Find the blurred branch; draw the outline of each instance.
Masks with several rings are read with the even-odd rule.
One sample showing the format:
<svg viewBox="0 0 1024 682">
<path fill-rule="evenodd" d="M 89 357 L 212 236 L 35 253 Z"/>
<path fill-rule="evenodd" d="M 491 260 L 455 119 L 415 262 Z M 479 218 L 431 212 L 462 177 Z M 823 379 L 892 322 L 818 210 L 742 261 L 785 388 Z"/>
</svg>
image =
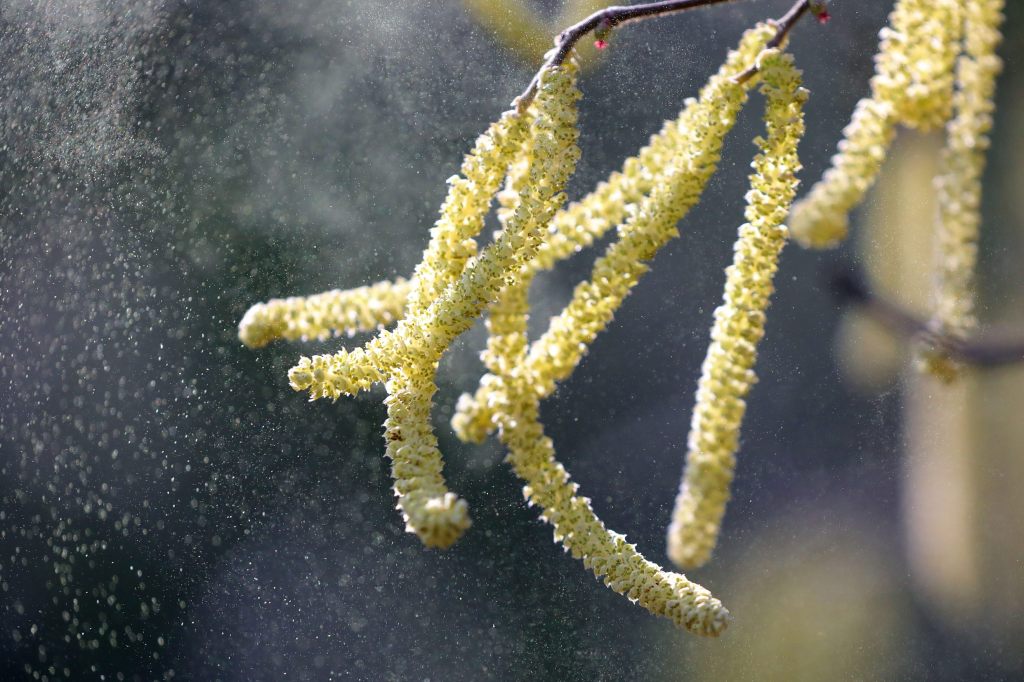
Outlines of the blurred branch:
<svg viewBox="0 0 1024 682">
<path fill-rule="evenodd" d="M 858 306 L 863 312 L 898 336 L 925 343 L 951 358 L 976 367 L 995 367 L 1024 361 L 1024 339 L 963 339 L 936 332 L 927 322 L 900 306 L 872 292 L 860 276 L 847 272 L 836 272 L 831 279 L 831 288 L 841 300 Z"/>
</svg>

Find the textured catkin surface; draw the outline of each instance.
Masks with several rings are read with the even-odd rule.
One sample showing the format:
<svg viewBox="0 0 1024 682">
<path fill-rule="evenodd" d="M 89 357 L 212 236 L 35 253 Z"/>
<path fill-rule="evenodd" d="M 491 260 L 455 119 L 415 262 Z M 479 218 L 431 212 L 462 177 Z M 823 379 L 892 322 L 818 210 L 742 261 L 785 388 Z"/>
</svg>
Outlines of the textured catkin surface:
<svg viewBox="0 0 1024 682">
<path fill-rule="evenodd" d="M 668 554 L 674 563 L 685 568 L 698 568 L 708 561 L 716 543 L 734 475 L 741 426 L 746 409 L 746 397 L 757 378 L 754 370 L 758 344 L 764 336 L 768 307 L 780 254 L 789 232 L 783 223 L 796 192 L 800 164 L 796 147 L 804 135 L 803 105 L 808 96 L 791 56 L 771 50 L 760 56 L 760 76 L 764 82 L 766 135 L 755 140 L 761 150 L 753 162 L 745 215 L 747 222 L 740 226 L 732 264 L 727 270 L 723 303 L 715 310 L 710 345 L 702 367 L 691 423 L 684 475 L 668 531 Z"/>
</svg>

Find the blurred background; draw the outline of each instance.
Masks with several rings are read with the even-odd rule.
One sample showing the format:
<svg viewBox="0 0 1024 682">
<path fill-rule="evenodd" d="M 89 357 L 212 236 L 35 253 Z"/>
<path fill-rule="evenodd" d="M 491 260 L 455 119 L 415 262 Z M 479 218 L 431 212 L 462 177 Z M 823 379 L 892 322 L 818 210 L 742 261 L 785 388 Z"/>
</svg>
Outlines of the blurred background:
<svg viewBox="0 0 1024 682">
<path fill-rule="evenodd" d="M 443 359 L 435 417 L 450 486 L 469 500 L 475 525 L 450 551 L 428 551 L 402 530 L 382 453 L 383 389 L 352 399 L 311 404 L 287 386 L 286 372 L 298 356 L 362 343 L 362 338 L 248 350 L 237 340 L 237 323 L 250 304 L 270 298 L 356 286 L 411 273 L 461 155 L 527 83 L 550 34 L 594 10 L 594 2 L 355 1 L 5 0 L 0 18 L 0 679 L 565 679 L 1024 679 L 1024 367 L 974 373 L 950 388 L 910 372 L 907 348 L 837 301 L 827 282 L 835 270 L 865 272 L 873 287 L 914 310 L 927 305 L 933 209 L 930 186 L 941 137 L 901 133 L 878 190 L 856 215 L 854 239 L 837 251 L 818 253 L 786 248 L 746 421 L 735 488 L 717 555 L 692 576 L 723 599 L 737 619 L 721 640 L 695 639 L 610 592 L 558 546 L 523 497 L 498 445 L 462 446 L 446 425 L 456 397 L 477 384 L 484 336 L 480 324 Z M 726 146 L 720 173 L 578 370 L 544 406 L 544 419 L 562 459 L 606 523 L 663 564 L 665 530 L 681 470 L 694 391 L 742 208 L 753 137 L 760 132 L 760 96 L 754 96 Z M 621 29 L 582 77 L 582 160 L 570 193 L 580 196 L 646 141 L 714 71 L 745 28 L 788 9 L 789 0 L 732 3 Z M 1024 203 L 1018 176 L 1024 140 L 1024 7 L 1011 1 L 985 195 L 980 310 L 985 333 L 1024 337 Z M 811 90 L 803 152 L 805 188 L 821 175 L 857 99 L 866 94 L 879 30 L 892 3 L 834 1 L 827 26 L 805 20 L 791 44 Z M 589 271 L 591 251 L 537 281 L 532 325 L 541 330 Z"/>
</svg>

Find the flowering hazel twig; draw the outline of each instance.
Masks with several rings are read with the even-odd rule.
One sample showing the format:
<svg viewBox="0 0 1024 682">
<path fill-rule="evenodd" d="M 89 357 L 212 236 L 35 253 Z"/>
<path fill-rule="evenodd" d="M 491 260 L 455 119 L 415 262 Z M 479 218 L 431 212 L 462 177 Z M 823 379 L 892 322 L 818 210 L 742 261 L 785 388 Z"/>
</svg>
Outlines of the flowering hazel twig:
<svg viewBox="0 0 1024 682">
<path fill-rule="evenodd" d="M 700 381 L 688 445 L 687 466 L 669 533 L 669 555 L 678 565 L 699 566 L 711 556 L 729 493 L 743 414 L 778 259 L 788 231 L 784 223 L 795 192 L 805 93 L 792 58 L 779 50 L 794 25 L 807 13 L 827 21 L 826 0 L 798 0 L 783 18 L 748 31 L 716 75 L 650 143 L 586 197 L 563 209 L 563 190 L 578 158 L 574 45 L 591 31 L 603 43 L 613 28 L 640 19 L 679 12 L 728 0 L 690 0 L 608 8 L 563 31 L 531 86 L 476 144 L 450 188 L 422 261 L 411 280 L 257 306 L 243 320 L 239 337 L 253 347 L 278 338 L 322 338 L 332 333 L 366 330 L 400 320 L 359 349 L 301 359 L 288 375 L 292 386 L 314 399 L 355 393 L 382 382 L 388 390 L 387 451 L 405 524 L 426 546 L 447 547 L 470 526 L 466 503 L 447 490 L 430 417 L 439 360 L 452 341 L 486 311 L 489 337 L 483 359 L 488 371 L 477 390 L 460 401 L 451 425 L 463 440 L 482 440 L 496 425 L 530 504 L 538 504 L 560 543 L 612 589 L 654 613 L 700 635 L 718 635 L 728 625 L 728 611 L 706 589 L 645 559 L 623 536 L 606 528 L 560 463 L 539 419 L 539 404 L 576 366 L 646 270 L 655 252 L 678 234 L 677 223 L 696 202 L 717 166 L 722 143 L 755 81 L 763 84 L 767 133 L 758 144 L 745 215 Z M 792 215 L 794 232 L 801 223 L 819 243 L 837 235 L 819 227 L 835 228 L 873 179 L 896 125 L 935 128 L 953 112 L 952 63 L 963 47 L 962 4 L 955 0 L 898 0 L 882 39 L 872 91 L 853 118 L 834 169 L 804 203 L 814 209 Z M 527 340 L 528 290 L 532 277 L 594 242 L 614 226 L 617 235 L 564 310 L 532 345 Z M 882 303 L 872 306 L 910 336 L 926 337 L 944 353 L 994 365 L 1006 358 L 1024 359 L 1024 347 L 1004 345 L 988 355 Z M 1003 0 L 979 0 L 986 11 L 975 23 L 992 30 L 967 34 L 967 54 L 980 59 L 981 76 L 994 77 L 993 49 Z M 958 111 L 982 136 L 987 132 L 990 77 L 973 90 L 987 101 Z M 495 195 L 501 229 L 490 245 L 480 251 L 476 240 Z M 956 173 L 962 184 L 975 182 L 977 173 Z"/>
<path fill-rule="evenodd" d="M 733 78 L 758 58 L 774 30 L 763 23 L 745 33 L 736 49 L 730 52 L 718 73 L 711 77 L 696 99 L 689 100 L 677 119 L 668 123 L 637 156 L 629 158 L 607 184 L 560 214 L 568 221 L 573 219 L 590 228 L 583 235 L 618 224 L 618 238 L 594 264 L 591 279 L 576 286 L 571 301 L 559 315 L 551 319 L 547 331 L 530 345 L 522 371 L 533 378 L 533 389 L 541 399 L 547 396 L 574 371 L 592 341 L 611 321 L 617 309 L 648 268 L 647 262 L 671 239 L 679 235 L 675 226 L 699 200 L 704 187 L 717 168 L 721 147 L 747 97 L 750 82 L 740 83 Z M 461 396 L 452 420 L 453 429 L 463 441 L 482 442 L 496 425 L 493 399 L 496 378 L 493 372 L 483 377 L 475 394 Z M 548 267 L 573 253 L 566 248 L 541 250 L 533 268 Z M 554 238 L 573 233 L 556 217 L 550 243 L 564 244 Z"/>
</svg>

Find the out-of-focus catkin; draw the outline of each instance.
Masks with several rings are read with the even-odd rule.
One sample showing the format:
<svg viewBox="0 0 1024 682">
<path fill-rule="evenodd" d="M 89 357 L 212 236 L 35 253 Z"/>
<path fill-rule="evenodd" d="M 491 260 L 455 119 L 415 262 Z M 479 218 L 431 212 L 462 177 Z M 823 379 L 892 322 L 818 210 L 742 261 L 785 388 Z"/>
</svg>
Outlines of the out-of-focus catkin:
<svg viewBox="0 0 1024 682">
<path fill-rule="evenodd" d="M 930 325 L 942 336 L 962 337 L 975 328 L 975 274 L 981 218 L 982 178 L 992 121 L 996 80 L 1002 64 L 995 51 L 1001 39 L 1000 26 L 1003 20 L 1003 0 L 974 0 L 965 4 L 965 28 L 964 51 L 956 63 L 956 90 L 953 100 L 953 118 L 946 124 L 946 144 L 942 154 L 940 170 L 935 182 L 939 207 L 937 229 L 937 268 L 934 290 L 934 308 Z M 926 371 L 944 380 L 951 380 L 959 374 L 960 367 L 938 347 L 920 347 L 918 357 Z"/>
</svg>

